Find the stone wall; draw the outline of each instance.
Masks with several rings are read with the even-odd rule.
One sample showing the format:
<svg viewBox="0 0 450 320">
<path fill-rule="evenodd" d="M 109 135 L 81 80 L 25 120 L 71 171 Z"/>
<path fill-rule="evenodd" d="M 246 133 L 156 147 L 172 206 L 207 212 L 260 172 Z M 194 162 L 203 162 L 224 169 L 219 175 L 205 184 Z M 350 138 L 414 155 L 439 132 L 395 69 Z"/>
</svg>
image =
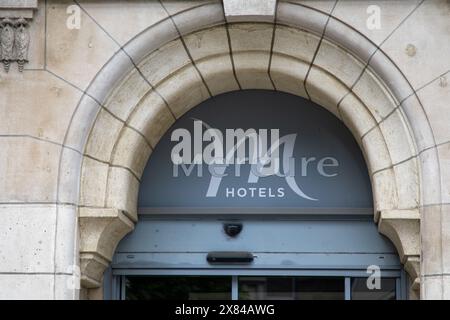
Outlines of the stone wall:
<svg viewBox="0 0 450 320">
<path fill-rule="evenodd" d="M 255 88 L 285 91 L 311 99 L 335 114 L 350 128 L 364 152 L 373 183 L 375 206 L 374 218 L 380 229 L 396 246 L 407 271 L 414 281 L 412 294 L 427 299 L 450 299 L 450 109 L 450 73 L 450 3 L 445 0 L 411 1 L 271 1 L 174 1 L 102 1 L 78 0 L 16 1 L 0 0 L 0 47 L 5 26 L 10 25 L 29 35 L 26 59 L 19 59 L 15 49 L 14 56 L 1 59 L 11 67 L 0 70 L 0 216 L 0 298 L 78 299 L 80 283 L 84 288 L 83 297 L 98 297 L 102 274 L 111 259 L 116 244 L 133 226 L 136 220 L 136 196 L 143 167 L 160 137 L 175 119 L 205 99 L 226 91 Z M 23 37 L 12 45 L 23 47 Z"/>
</svg>

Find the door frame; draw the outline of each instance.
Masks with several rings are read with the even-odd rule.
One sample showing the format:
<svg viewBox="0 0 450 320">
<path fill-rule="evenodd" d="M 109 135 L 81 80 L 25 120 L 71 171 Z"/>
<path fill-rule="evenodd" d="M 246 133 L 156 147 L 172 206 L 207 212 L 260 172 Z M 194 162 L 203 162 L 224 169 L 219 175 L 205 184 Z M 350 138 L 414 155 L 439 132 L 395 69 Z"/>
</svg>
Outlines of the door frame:
<svg viewBox="0 0 450 320">
<path fill-rule="evenodd" d="M 352 257 L 358 262 L 345 266 L 330 266 L 326 267 L 318 266 L 293 267 L 283 266 L 272 268 L 265 267 L 237 266 L 230 265 L 226 266 L 190 267 L 185 266 L 178 268 L 172 265 L 146 266 L 140 263 L 133 266 L 120 263 L 114 263 L 107 268 L 104 275 L 104 299 L 119 299 L 124 297 L 122 291 L 124 287 L 122 284 L 126 276 L 195 276 L 229 276 L 237 278 L 239 276 L 296 276 L 319 277 L 344 277 L 346 287 L 346 298 L 350 299 L 351 278 L 360 277 L 368 277 L 367 264 L 361 262 L 370 254 L 365 253 L 352 253 Z M 331 209 L 318 215 L 308 214 L 264 214 L 259 216 L 252 214 L 185 214 L 174 214 L 170 215 L 156 214 L 141 214 L 139 219 L 148 220 L 170 220 L 211 219 L 221 221 L 271 221 L 275 220 L 292 221 L 370 221 L 374 218 L 364 212 L 360 214 L 342 214 L 338 215 L 330 214 Z M 385 256 L 384 263 L 379 265 L 382 278 L 397 278 L 397 300 L 408 299 L 409 285 L 408 277 L 402 265 L 392 265 L 389 258 L 393 253 L 380 253 L 371 253 L 374 256 L 381 255 Z M 327 253 L 328 256 L 341 255 L 338 253 Z M 137 252 L 130 255 L 140 256 L 142 252 Z M 398 257 L 398 253 L 394 254 Z"/>
<path fill-rule="evenodd" d="M 230 276 L 232 283 L 232 300 L 238 300 L 238 276 L 282 276 L 293 277 L 297 276 L 312 277 L 342 277 L 345 284 L 345 300 L 351 300 L 351 278 L 368 277 L 367 271 L 362 269 L 358 270 L 308 269 L 282 269 L 278 270 L 270 269 L 232 269 L 228 268 L 214 269 L 112 269 L 110 266 L 105 273 L 104 284 L 104 298 L 108 300 L 125 300 L 125 287 L 124 283 L 126 276 L 225 276 Z M 403 268 L 398 270 L 381 270 L 381 278 L 396 278 L 396 300 L 404 300 L 408 299 L 409 284 L 407 280 L 407 276 Z"/>
</svg>

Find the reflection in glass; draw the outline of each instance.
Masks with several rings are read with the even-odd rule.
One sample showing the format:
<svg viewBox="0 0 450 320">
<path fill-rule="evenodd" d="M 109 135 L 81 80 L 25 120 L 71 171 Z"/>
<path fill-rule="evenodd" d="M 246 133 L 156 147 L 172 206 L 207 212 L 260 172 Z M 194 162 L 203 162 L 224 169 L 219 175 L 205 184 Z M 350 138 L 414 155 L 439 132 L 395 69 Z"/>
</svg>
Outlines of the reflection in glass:
<svg viewBox="0 0 450 320">
<path fill-rule="evenodd" d="M 152 276 L 127 276 L 125 282 L 125 300 L 231 300 L 231 277 L 185 276 L 162 276 L 158 277 Z"/>
<path fill-rule="evenodd" d="M 353 278 L 351 281 L 351 296 L 352 300 L 396 300 L 396 278 L 384 278 L 380 279 L 380 289 L 369 289 L 367 283 L 368 278 Z"/>
<path fill-rule="evenodd" d="M 130 300 L 231 300 L 232 294 L 232 276 L 127 276 L 124 283 L 125 287 L 125 299 Z M 243 276 L 238 278 L 238 284 L 237 288 L 239 300 L 345 300 L 345 279 L 341 277 L 312 277 L 264 276 Z M 368 289 L 367 277 L 351 278 L 350 294 L 352 300 L 396 300 L 396 278 L 380 278 L 380 289 Z"/>
<path fill-rule="evenodd" d="M 239 299 L 242 300 L 345 300 L 345 283 L 343 278 L 300 277 L 239 277 Z"/>
</svg>

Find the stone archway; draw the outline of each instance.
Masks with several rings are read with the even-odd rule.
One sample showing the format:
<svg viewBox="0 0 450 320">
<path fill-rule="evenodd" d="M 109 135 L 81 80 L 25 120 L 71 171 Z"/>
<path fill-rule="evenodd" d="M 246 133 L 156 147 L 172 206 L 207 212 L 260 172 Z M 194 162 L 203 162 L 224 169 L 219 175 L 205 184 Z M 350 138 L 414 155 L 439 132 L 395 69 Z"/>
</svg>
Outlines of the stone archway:
<svg viewBox="0 0 450 320">
<path fill-rule="evenodd" d="M 79 183 L 80 191 L 71 195 L 79 203 L 81 283 L 87 289 L 101 286 L 103 272 L 111 260 L 115 247 L 125 234 L 131 231 L 137 219 L 136 207 L 140 176 L 154 146 L 173 121 L 195 105 L 216 94 L 239 89 L 267 89 L 284 91 L 310 99 L 330 111 L 343 121 L 351 131 L 362 149 L 369 169 L 374 195 L 374 218 L 381 232 L 392 240 L 408 273 L 414 281 L 414 288 L 418 289 L 420 258 L 420 205 L 424 197 L 429 197 L 440 175 L 426 175 L 428 168 L 436 167 L 434 154 L 421 157 L 433 144 L 433 137 L 420 104 L 407 81 L 392 62 L 376 47 L 359 33 L 337 20 L 329 24 L 328 37 L 324 37 L 323 29 L 328 17 L 322 12 L 288 3 L 279 3 L 276 23 L 254 22 L 226 23 L 220 4 L 208 3 L 179 13 L 158 23 L 140 34 L 115 55 L 96 77 L 81 100 L 73 117 L 65 142 L 81 154 L 65 149 L 62 156 L 59 184 L 60 188 L 75 181 Z M 210 14 L 201 14 L 206 8 Z M 197 19 L 189 19 L 194 14 Z"/>
</svg>

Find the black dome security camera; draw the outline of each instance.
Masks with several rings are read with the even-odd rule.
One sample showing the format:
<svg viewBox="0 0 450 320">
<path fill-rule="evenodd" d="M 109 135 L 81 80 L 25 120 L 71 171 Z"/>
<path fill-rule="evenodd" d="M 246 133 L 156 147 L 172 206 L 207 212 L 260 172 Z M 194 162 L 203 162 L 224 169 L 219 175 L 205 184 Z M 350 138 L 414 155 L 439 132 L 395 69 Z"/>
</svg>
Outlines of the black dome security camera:
<svg viewBox="0 0 450 320">
<path fill-rule="evenodd" d="M 231 237 L 235 237 L 242 231 L 243 227 L 244 226 L 240 223 L 225 223 L 224 226 L 224 231 L 227 235 Z"/>
</svg>

